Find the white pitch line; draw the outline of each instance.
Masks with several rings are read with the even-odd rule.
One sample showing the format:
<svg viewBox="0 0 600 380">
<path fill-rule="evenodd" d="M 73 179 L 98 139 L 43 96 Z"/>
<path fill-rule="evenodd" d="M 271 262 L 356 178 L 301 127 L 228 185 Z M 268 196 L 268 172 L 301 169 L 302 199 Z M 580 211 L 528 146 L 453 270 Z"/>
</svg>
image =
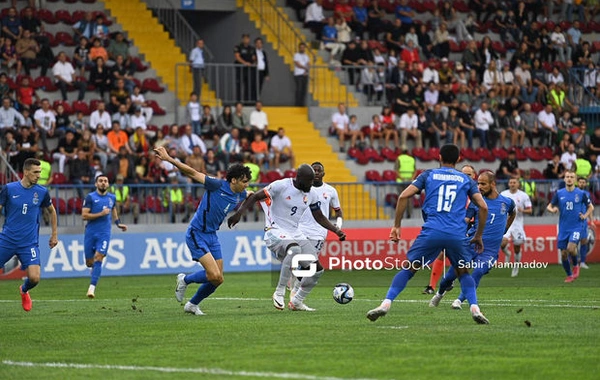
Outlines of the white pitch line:
<svg viewBox="0 0 600 380">
<path fill-rule="evenodd" d="M 600 304 L 594 304 L 598 301 L 590 300 L 573 301 L 565 300 L 520 300 L 498 299 L 480 302 L 479 304 L 484 306 L 519 307 L 559 308 L 574 308 L 587 309 L 600 308 Z M 109 299 L 102 299 L 90 300 L 85 297 L 80 299 L 45 299 L 33 300 L 34 303 L 57 303 L 80 302 L 119 302 L 131 300 L 131 298 Z M 223 301 L 237 301 L 266 302 L 271 301 L 271 298 L 254 298 L 232 297 L 212 297 L 208 300 Z M 422 299 L 403 299 L 395 300 L 394 303 L 417 303 L 421 304 L 429 302 L 424 298 Z M 147 298 L 139 297 L 138 302 L 157 300 L 161 301 L 168 300 L 172 302 L 173 298 Z M 380 300 L 372 299 L 363 299 L 359 298 L 354 300 L 361 302 L 380 302 Z M 22 301 L 16 300 L 0 300 L 0 303 L 19 303 Z M 547 302 L 554 302 L 551 304 L 544 304 Z"/>
<path fill-rule="evenodd" d="M 310 380 L 376 380 L 374 379 L 351 379 L 335 377 L 327 377 L 310 375 L 293 373 L 261 372 L 257 371 L 234 371 L 218 368 L 185 368 L 167 367 L 145 366 L 123 365 L 108 365 L 86 364 L 51 362 L 24 362 L 7 360 L 3 360 L 2 364 L 9 366 L 32 367 L 57 368 L 86 369 L 119 370 L 117 371 L 146 371 L 168 373 L 194 373 L 229 376 L 252 377 L 289 379 Z"/>
</svg>

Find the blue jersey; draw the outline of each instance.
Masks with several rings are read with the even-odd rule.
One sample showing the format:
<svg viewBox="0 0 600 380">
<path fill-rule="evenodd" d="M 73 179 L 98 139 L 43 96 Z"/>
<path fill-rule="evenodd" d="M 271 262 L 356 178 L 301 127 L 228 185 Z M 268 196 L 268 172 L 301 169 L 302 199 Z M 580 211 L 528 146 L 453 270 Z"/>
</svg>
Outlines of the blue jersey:
<svg viewBox="0 0 600 380">
<path fill-rule="evenodd" d="M 507 221 L 509 217 L 515 210 L 515 204 L 513 200 L 501 195 L 494 199 L 484 198 L 488 208 L 488 213 L 485 228 L 482 237 L 484 248 L 482 255 L 491 256 L 497 256 L 506 228 Z M 469 236 L 473 236 L 477 229 L 478 223 L 477 212 L 478 214 L 478 207 L 471 203 L 467 209 L 467 218 L 475 218 L 475 222 L 473 226 L 469 231 Z"/>
<path fill-rule="evenodd" d="M 412 184 L 420 190 L 425 192 L 425 198 L 422 209 L 425 219 L 424 227 L 432 228 L 430 229 L 446 232 L 453 231 L 460 236 L 465 236 L 466 232 L 466 225 L 464 221 L 466 214 L 466 207 L 467 201 L 470 197 L 479 192 L 476 183 L 468 176 L 453 168 L 445 167 L 435 169 L 431 169 L 424 172 L 415 179 Z"/>
<path fill-rule="evenodd" d="M 586 222 L 580 219 L 580 213 L 585 214 L 590 203 L 590 199 L 586 193 L 586 192 L 578 188 L 574 188 L 571 192 L 564 188 L 557 191 L 552 198 L 551 204 L 558 207 L 560 212 L 559 221 L 559 233 L 563 232 L 581 231 Z"/>
<path fill-rule="evenodd" d="M 207 176 L 204 185 L 206 191 L 191 222 L 191 227 L 202 232 L 213 232 L 217 231 L 228 213 L 236 208 L 246 197 L 246 191 L 239 193 L 234 193 L 230 187 L 230 183 L 225 180 L 216 179 Z"/>
<path fill-rule="evenodd" d="M 322 30 L 322 35 L 325 37 L 332 39 L 337 39 L 337 29 L 333 26 L 325 25 Z M 325 42 L 329 42 L 331 41 L 327 41 Z"/>
<path fill-rule="evenodd" d="M 5 221 L 2 232 L 0 235 L 0 242 L 17 248 L 34 246 L 38 246 L 39 236 L 39 217 L 42 206 L 44 208 L 51 206 L 51 200 L 47 188 L 37 184 L 27 188 L 23 187 L 20 181 L 7 184 L 0 192 L 0 204 L 3 208 L 5 213 Z"/>
<path fill-rule="evenodd" d="M 85 233 L 91 235 L 98 235 L 102 234 L 106 235 L 110 235 L 112 218 L 112 210 L 116 205 L 116 196 L 112 193 L 108 192 L 104 195 L 100 195 L 97 191 L 95 191 L 88 194 L 85 199 L 82 207 L 90 209 L 90 213 L 96 214 L 102 212 L 103 209 L 107 208 L 111 210 L 109 214 L 93 220 L 89 220 L 87 223 Z"/>
</svg>

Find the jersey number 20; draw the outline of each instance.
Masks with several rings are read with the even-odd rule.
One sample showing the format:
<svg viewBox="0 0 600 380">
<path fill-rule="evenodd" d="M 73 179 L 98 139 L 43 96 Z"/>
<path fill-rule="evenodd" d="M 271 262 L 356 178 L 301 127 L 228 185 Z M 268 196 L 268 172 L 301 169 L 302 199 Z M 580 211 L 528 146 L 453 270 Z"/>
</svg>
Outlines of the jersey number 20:
<svg viewBox="0 0 600 380">
<path fill-rule="evenodd" d="M 457 194 L 456 189 L 457 191 L 457 185 L 453 184 L 443 185 L 439 187 L 438 196 L 437 209 L 437 213 L 442 211 L 446 212 L 450 212 L 452 208 L 453 202 L 455 201 Z"/>
</svg>

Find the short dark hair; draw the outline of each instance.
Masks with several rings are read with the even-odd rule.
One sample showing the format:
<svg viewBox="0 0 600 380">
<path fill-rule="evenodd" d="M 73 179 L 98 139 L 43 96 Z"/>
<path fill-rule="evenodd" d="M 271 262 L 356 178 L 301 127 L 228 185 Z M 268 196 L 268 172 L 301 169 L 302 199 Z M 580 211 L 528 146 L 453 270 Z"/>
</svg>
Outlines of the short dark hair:
<svg viewBox="0 0 600 380">
<path fill-rule="evenodd" d="M 321 162 L 317 161 L 315 163 L 314 161 L 311 165 L 311 167 L 315 165 L 318 165 L 324 168 L 324 166 Z"/>
<path fill-rule="evenodd" d="M 234 179 L 242 180 L 245 178 L 249 180 L 251 177 L 251 172 L 249 168 L 244 165 L 239 163 L 232 164 L 227 170 L 226 179 L 229 183 Z"/>
<path fill-rule="evenodd" d="M 105 174 L 100 174 L 95 178 L 95 182 L 97 182 L 99 178 L 104 177 L 108 180 L 110 181 L 107 175 Z"/>
<path fill-rule="evenodd" d="M 457 163 L 460 155 L 460 151 L 458 147 L 456 145 L 452 144 L 446 144 L 441 147 L 440 151 L 440 155 L 443 163 L 453 164 Z"/>
<path fill-rule="evenodd" d="M 29 169 L 33 166 L 40 166 L 41 164 L 41 163 L 38 159 L 32 158 L 27 158 L 24 162 L 23 167 L 24 171 L 27 170 L 31 170 Z"/>
</svg>

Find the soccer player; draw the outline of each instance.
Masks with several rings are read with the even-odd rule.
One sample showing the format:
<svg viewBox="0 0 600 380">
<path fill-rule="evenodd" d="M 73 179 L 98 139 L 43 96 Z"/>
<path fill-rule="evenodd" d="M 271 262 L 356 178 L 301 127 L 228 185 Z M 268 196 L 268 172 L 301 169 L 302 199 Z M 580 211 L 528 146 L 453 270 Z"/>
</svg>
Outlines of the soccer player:
<svg viewBox="0 0 600 380">
<path fill-rule="evenodd" d="M 589 248 L 588 231 L 588 226 L 587 221 L 583 226 L 581 234 L 580 246 L 579 251 L 579 264 L 580 268 L 589 269 L 588 265 L 586 264 L 586 260 Z M 578 186 L 588 197 L 591 201 L 590 193 L 587 190 L 587 179 L 584 177 L 578 177 Z M 593 214 L 590 214 L 589 220 L 593 223 Z"/>
<path fill-rule="evenodd" d="M 22 269 L 26 271 L 27 277 L 24 282 L 19 288 L 23 308 L 27 313 L 32 307 L 32 302 L 29 291 L 39 283 L 40 279 L 39 220 L 42 209 L 47 209 L 51 227 L 51 234 L 48 247 L 53 248 L 58 244 L 57 229 L 57 218 L 55 209 L 52 204 L 50 196 L 46 187 L 37 184 L 41 171 L 41 163 L 38 159 L 29 158 L 24 161 L 23 168 L 23 178 L 19 181 L 9 183 L 0 190 L 0 211 L 4 207 L 5 220 L 2 232 L 0 234 L 0 268 L 15 255 L 20 259 Z"/>
<path fill-rule="evenodd" d="M 533 211 L 531 199 L 525 192 L 519 189 L 519 178 L 515 177 L 511 177 L 508 184 L 509 188 L 501 192 L 502 196 L 512 199 L 514 201 L 517 213 L 515 219 L 510 228 L 506 233 L 502 241 L 501 248 L 505 255 L 505 262 L 510 262 L 510 252 L 508 247 L 509 239 L 512 240 L 514 251 L 514 266 L 512 270 L 511 276 L 514 277 L 518 276 L 520 262 L 522 257 L 521 248 L 526 240 L 526 235 L 524 229 L 524 214 L 532 215 Z"/>
<path fill-rule="evenodd" d="M 574 281 L 579 275 L 579 269 L 577 251 L 577 246 L 581 238 L 581 232 L 584 224 L 593 211 L 594 207 L 585 192 L 575 187 L 575 172 L 569 169 L 565 173 L 564 179 L 565 183 L 565 188 L 560 189 L 556 192 L 547 208 L 548 212 L 555 213 L 560 212 L 557 242 L 558 249 L 561 251 L 562 264 L 567 276 L 563 282 L 569 283 Z M 573 271 L 571 268 L 569 257 L 573 266 Z"/>
<path fill-rule="evenodd" d="M 187 287 L 190 283 L 198 283 L 202 284 L 192 298 L 184 306 L 184 312 L 200 316 L 205 314 L 199 308 L 198 304 L 212 294 L 223 282 L 223 263 L 221 246 L 216 233 L 229 211 L 233 210 L 242 202 L 247 199 L 247 189 L 251 176 L 250 169 L 240 163 L 233 164 L 228 168 L 225 180 L 213 178 L 195 170 L 189 166 L 170 156 L 163 146 L 153 149 L 159 158 L 174 165 L 186 176 L 196 182 L 204 184 L 205 193 L 188 227 L 186 234 L 186 243 L 191 253 L 192 259 L 200 263 L 203 269 L 191 274 L 186 275 L 182 273 L 178 274 L 176 283 L 175 296 L 178 302 L 183 301 Z"/>
<path fill-rule="evenodd" d="M 325 217 L 329 219 L 330 215 L 330 210 L 334 209 L 336 220 L 335 226 L 341 229 L 343 222 L 343 215 L 337 191 L 333 186 L 323 182 L 323 178 L 325 175 L 324 166 L 319 162 L 314 162 L 311 166 L 314 171 L 315 175 L 312 186 L 312 189 L 316 190 L 321 211 Z M 311 211 L 307 209 L 302 216 L 300 220 L 300 229 L 304 234 L 316 251 L 317 255 L 323 247 L 323 243 L 327 235 L 327 229 L 318 224 L 312 215 Z M 308 293 L 301 286 L 301 281 L 296 280 L 290 294 L 290 302 L 289 307 L 292 308 L 294 304 L 302 304 Z"/>
<path fill-rule="evenodd" d="M 441 252 L 438 256 L 436 260 L 433 261 L 432 266 L 429 285 L 423 290 L 422 294 L 434 294 L 437 284 L 441 277 L 444 273 L 444 267 L 446 259 L 444 252 Z M 472 165 L 466 164 L 461 169 L 462 172 L 474 180 L 476 179 L 477 175 L 475 169 Z M 452 289 L 452 285 L 446 290 L 449 291 Z"/>
<path fill-rule="evenodd" d="M 479 221 L 477 229 L 470 242 L 475 245 L 477 253 L 483 250 L 482 236 L 488 212 L 486 204 L 478 190 L 477 185 L 471 178 L 454 168 L 459 159 L 459 148 L 452 144 L 446 144 L 440 150 L 440 168 L 427 170 L 417 177 L 401 194 L 397 203 L 394 224 L 390 233 L 390 240 L 398 242 L 400 238 L 402 218 L 410 198 L 421 191 L 425 191 L 425 200 L 422 208 L 425 218 L 425 222 L 420 233 L 406 255 L 411 264 L 409 269 L 403 269 L 396 274 L 385 298 L 381 305 L 367 313 L 367 319 L 374 321 L 388 313 L 392 302 L 402 291 L 413 276 L 423 265 L 427 265 L 436 258 L 440 251 L 444 250 L 451 263 L 457 270 L 461 288 L 471 306 L 471 314 L 474 321 L 480 324 L 489 324 L 488 320 L 481 312 L 477 304 L 476 286 L 467 268 L 458 266 L 460 260 L 470 260 L 469 242 L 466 236 L 466 203 L 468 198 L 479 207 L 478 214 Z"/>
<path fill-rule="evenodd" d="M 482 277 L 492 269 L 498 258 L 498 254 L 504 235 L 511 225 L 517 214 L 515 204 L 513 200 L 498 193 L 496 186 L 495 176 L 492 172 L 484 171 L 478 178 L 478 187 L 488 207 L 488 211 L 485 229 L 482 237 L 484 246 L 484 251 L 479 254 L 471 247 L 469 248 L 472 261 L 463 262 L 459 262 L 460 266 L 471 268 L 473 269 L 472 276 L 477 288 Z M 439 303 L 456 277 L 456 272 L 452 266 L 442 279 L 438 292 L 433 297 L 430 302 L 430 307 L 437 307 Z M 452 303 L 452 308 L 457 309 L 462 309 L 462 303 L 466 298 L 465 294 L 461 292 L 457 299 Z M 477 207 L 471 203 L 467 210 L 467 219 L 470 219 L 477 214 Z M 469 237 L 477 230 L 477 221 L 474 226 L 467 232 Z"/>
<path fill-rule="evenodd" d="M 302 269 L 316 268 L 316 274 L 302 278 L 300 285 L 302 291 L 298 293 L 287 306 L 294 311 L 312 311 L 316 310 L 298 301 L 312 290 L 323 273 L 323 268 L 318 260 L 316 248 L 312 246 L 300 229 L 300 220 L 308 208 L 318 224 L 326 229 L 335 233 L 341 241 L 345 239 L 345 233 L 329 221 L 321 212 L 319 198 L 315 189 L 311 189 L 315 175 L 313 168 L 306 164 L 301 164 L 297 170 L 296 178 L 292 179 L 288 178 L 273 182 L 261 191 L 254 193 L 228 220 L 229 227 L 236 225 L 239 221 L 248 207 L 256 202 L 260 202 L 265 214 L 265 232 L 264 239 L 267 246 L 278 260 L 282 262 L 278 284 L 272 297 L 274 307 L 279 310 L 283 310 L 286 286 L 292 274 L 291 271 L 293 264 L 299 264 Z M 296 261 L 295 256 L 300 254 L 313 256 L 311 260 Z"/>
<path fill-rule="evenodd" d="M 109 181 L 107 176 L 102 174 L 96 177 L 95 184 L 96 190 L 88 194 L 84 201 L 82 209 L 82 219 L 87 222 L 84 235 L 84 251 L 87 267 L 92 268 L 91 273 L 91 278 L 87 293 L 87 297 L 92 299 L 95 298 L 95 290 L 101 274 L 103 260 L 106 256 L 110 245 L 111 229 L 111 224 L 113 220 L 118 228 L 123 231 L 127 231 L 127 226 L 120 221 L 117 209 L 116 197 L 113 193 L 109 193 Z"/>
</svg>

